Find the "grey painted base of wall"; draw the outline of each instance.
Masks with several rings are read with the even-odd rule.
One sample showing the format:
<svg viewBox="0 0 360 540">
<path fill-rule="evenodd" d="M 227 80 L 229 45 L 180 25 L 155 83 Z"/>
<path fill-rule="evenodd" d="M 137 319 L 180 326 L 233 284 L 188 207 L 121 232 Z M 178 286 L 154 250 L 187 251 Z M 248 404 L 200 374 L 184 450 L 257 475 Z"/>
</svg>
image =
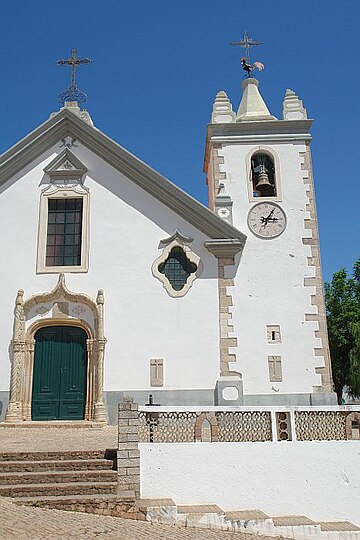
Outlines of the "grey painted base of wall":
<svg viewBox="0 0 360 540">
<path fill-rule="evenodd" d="M 7 391 L 0 391 L 0 422 L 3 422 L 5 419 L 5 415 L 7 410 L 9 397 L 9 392 Z"/>
<path fill-rule="evenodd" d="M 337 394 L 334 392 L 322 393 L 318 392 L 320 393 L 314 393 L 310 395 L 310 404 L 313 406 L 337 405 L 338 405 Z"/>
<path fill-rule="evenodd" d="M 244 395 L 244 405 L 249 406 L 311 406 L 311 394 L 280 394 L 278 393 L 276 394 Z"/>
<path fill-rule="evenodd" d="M 118 404 L 126 394 L 133 397 L 140 405 L 144 405 L 149 402 L 149 395 L 153 395 L 153 403 L 165 406 L 213 406 L 217 403 L 214 389 L 177 390 L 161 390 L 153 389 L 141 391 L 114 391 L 104 392 L 104 399 L 107 411 L 109 424 L 117 424 Z M 336 393 L 315 393 L 313 394 L 271 394 L 243 395 L 242 403 L 227 401 L 221 404 L 229 406 L 235 405 L 256 406 L 320 406 L 337 405 Z M 5 391 L 0 391 L 0 422 L 4 422 L 7 409 L 9 396 L 9 392 Z"/>
<path fill-rule="evenodd" d="M 109 424 L 117 424 L 118 405 L 122 400 L 124 396 L 131 396 L 140 406 L 149 403 L 150 393 L 153 397 L 153 404 L 165 406 L 192 406 L 196 405 L 203 406 L 214 406 L 214 389 L 174 390 L 162 390 L 152 389 L 144 391 L 120 391 L 104 392 L 104 399 L 107 411 Z"/>
<path fill-rule="evenodd" d="M 144 405 L 149 402 L 149 395 L 153 395 L 153 403 L 165 406 L 212 406 L 216 405 L 217 397 L 214 389 L 182 390 L 159 390 L 154 389 L 143 391 L 122 391 L 104 392 L 104 399 L 110 424 L 116 424 L 117 418 L 118 405 L 126 394 L 130 396 L 140 405 Z M 337 405 L 336 393 L 324 393 L 312 394 L 271 394 L 243 395 L 241 404 L 240 402 L 225 401 L 219 406 L 234 406 L 238 405 L 253 406 L 320 406 Z"/>
</svg>

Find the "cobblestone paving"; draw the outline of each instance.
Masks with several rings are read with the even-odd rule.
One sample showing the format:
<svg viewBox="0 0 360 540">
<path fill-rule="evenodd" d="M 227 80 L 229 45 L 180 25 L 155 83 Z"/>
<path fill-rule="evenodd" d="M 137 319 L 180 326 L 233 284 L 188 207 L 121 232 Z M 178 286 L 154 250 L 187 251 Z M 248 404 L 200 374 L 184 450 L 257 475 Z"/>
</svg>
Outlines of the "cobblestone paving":
<svg viewBox="0 0 360 540">
<path fill-rule="evenodd" d="M 195 529 L 186 529 L 162 525 L 158 525 L 112 517 L 23 506 L 12 503 L 6 499 L 0 498 L 0 540 L 7 540 L 81 540 L 204 540 L 250 540 L 271 538 L 251 534 Z M 99 450 L 117 447 L 117 426 L 107 426 L 100 428 L 55 428 L 51 427 L 33 428 L 12 428 L 0 427 L 0 452 L 31 451 Z"/>
<path fill-rule="evenodd" d="M 117 447 L 117 426 L 106 426 L 98 428 L 62 428 L 44 427 L 40 428 L 0 427 L 0 452 L 25 451 L 45 451 L 87 450 L 100 450 Z"/>
<path fill-rule="evenodd" d="M 221 531 L 194 529 L 186 529 L 164 525 L 153 525 L 149 523 L 105 516 L 99 516 L 87 514 L 21 506 L 0 498 L 0 540 L 74 540 L 104 540 L 222 540 L 274 540 L 274 538 L 239 532 L 235 533 Z"/>
</svg>

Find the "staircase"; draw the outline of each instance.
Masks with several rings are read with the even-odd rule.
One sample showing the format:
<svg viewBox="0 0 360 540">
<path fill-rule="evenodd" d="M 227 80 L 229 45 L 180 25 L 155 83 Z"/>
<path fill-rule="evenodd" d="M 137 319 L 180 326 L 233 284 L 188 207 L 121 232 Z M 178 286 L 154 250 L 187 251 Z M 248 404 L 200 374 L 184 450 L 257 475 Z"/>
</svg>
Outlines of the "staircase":
<svg viewBox="0 0 360 540">
<path fill-rule="evenodd" d="M 134 504 L 130 501 L 120 501 L 117 496 L 116 451 L 100 451 L 37 452 L 16 452 L 0 453 L 0 497 L 10 497 L 16 502 L 35 506 L 93 513 L 139 519 L 144 519 L 144 514 L 138 510 L 134 510 Z"/>
<path fill-rule="evenodd" d="M 305 516 L 270 516 L 259 510 L 243 510 L 225 511 L 215 504 L 199 505 L 176 505 L 172 499 L 143 499 L 136 502 L 136 507 L 146 513 L 147 520 L 153 523 L 163 523 L 185 527 L 204 528 L 253 533 L 262 536 L 300 540 L 360 540 L 360 528 L 347 521 L 314 521 Z"/>
</svg>

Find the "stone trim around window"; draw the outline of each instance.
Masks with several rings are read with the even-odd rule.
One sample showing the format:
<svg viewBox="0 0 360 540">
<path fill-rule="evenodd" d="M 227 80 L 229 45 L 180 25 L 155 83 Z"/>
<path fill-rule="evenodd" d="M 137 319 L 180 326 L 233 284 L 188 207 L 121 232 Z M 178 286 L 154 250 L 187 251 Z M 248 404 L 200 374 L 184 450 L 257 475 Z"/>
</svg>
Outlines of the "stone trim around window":
<svg viewBox="0 0 360 540">
<path fill-rule="evenodd" d="M 200 258 L 192 251 L 190 246 L 186 242 L 186 240 L 190 241 L 193 239 L 187 239 L 179 233 L 175 234 L 168 240 L 172 239 L 169 244 L 165 241 L 160 241 L 160 247 L 163 247 L 163 253 L 152 263 L 152 273 L 158 280 L 162 282 L 164 288 L 169 295 L 170 296 L 175 298 L 184 296 L 189 290 L 191 288 L 199 270 L 199 266 Z M 190 274 L 184 286 L 181 290 L 174 290 L 166 275 L 159 271 L 159 265 L 166 261 L 171 251 L 175 247 L 180 247 L 185 253 L 190 262 L 194 263 L 197 267 L 196 271 Z"/>
<path fill-rule="evenodd" d="M 47 273 L 84 273 L 88 271 L 89 261 L 89 213 L 90 209 L 89 202 L 90 196 L 88 191 L 82 185 L 66 186 L 53 185 L 45 189 L 40 196 L 38 233 L 37 260 L 36 271 L 38 274 Z M 59 199 L 64 197 L 71 198 L 81 198 L 83 202 L 82 219 L 81 259 L 81 264 L 76 266 L 45 266 L 48 217 L 48 199 Z"/>
</svg>

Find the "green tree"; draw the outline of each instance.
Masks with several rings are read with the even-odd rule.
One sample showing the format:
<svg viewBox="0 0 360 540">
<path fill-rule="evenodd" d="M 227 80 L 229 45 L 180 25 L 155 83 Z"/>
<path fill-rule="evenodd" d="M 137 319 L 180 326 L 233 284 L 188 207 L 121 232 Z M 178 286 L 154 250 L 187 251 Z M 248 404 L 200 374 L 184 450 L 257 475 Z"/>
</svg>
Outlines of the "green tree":
<svg viewBox="0 0 360 540">
<path fill-rule="evenodd" d="M 325 296 L 327 315 L 327 320 L 333 377 L 336 392 L 340 404 L 344 387 L 346 387 L 350 396 L 356 398 L 360 397 L 360 258 L 354 263 L 353 276 L 349 277 L 344 267 L 334 274 L 331 283 L 325 283 Z"/>
</svg>

